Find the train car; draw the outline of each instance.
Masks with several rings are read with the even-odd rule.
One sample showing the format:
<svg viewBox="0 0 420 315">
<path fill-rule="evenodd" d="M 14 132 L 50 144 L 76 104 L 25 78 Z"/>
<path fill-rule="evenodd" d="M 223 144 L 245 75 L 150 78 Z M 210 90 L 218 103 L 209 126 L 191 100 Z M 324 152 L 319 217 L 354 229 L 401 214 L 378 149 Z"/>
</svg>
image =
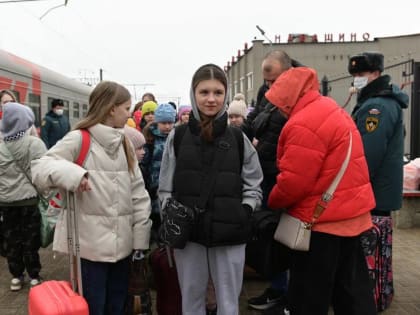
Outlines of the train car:
<svg viewBox="0 0 420 315">
<path fill-rule="evenodd" d="M 0 49 L 0 90 L 7 89 L 13 92 L 20 103 L 28 105 L 34 112 L 36 120 L 35 124 L 38 128 L 42 119 L 50 109 L 52 100 L 56 98 L 62 99 L 64 104 L 64 113 L 69 119 L 72 126 L 81 118 L 85 116 L 88 110 L 88 98 L 91 91 L 92 87 L 67 77 L 21 58 L 6 51 Z"/>
</svg>

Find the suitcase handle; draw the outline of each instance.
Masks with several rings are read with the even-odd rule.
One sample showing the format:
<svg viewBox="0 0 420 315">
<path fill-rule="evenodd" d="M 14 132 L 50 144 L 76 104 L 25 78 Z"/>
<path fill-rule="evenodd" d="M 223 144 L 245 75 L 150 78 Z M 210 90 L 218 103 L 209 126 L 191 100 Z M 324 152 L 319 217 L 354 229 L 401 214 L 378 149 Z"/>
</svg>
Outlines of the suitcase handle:
<svg viewBox="0 0 420 315">
<path fill-rule="evenodd" d="M 66 195 L 67 199 L 67 222 L 68 244 L 68 248 L 70 271 L 70 282 L 73 290 L 83 296 L 83 291 L 81 275 L 81 268 L 80 251 L 79 236 L 77 218 L 77 207 L 76 200 L 74 192 L 67 191 Z"/>
</svg>

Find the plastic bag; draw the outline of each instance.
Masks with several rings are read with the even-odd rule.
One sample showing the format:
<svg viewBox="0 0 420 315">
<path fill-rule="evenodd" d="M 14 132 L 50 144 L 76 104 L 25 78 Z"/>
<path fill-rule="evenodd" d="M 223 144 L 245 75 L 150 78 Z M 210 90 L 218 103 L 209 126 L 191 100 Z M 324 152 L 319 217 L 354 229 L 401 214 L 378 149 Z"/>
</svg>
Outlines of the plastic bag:
<svg viewBox="0 0 420 315">
<path fill-rule="evenodd" d="M 50 199 L 42 197 L 39 198 L 38 206 L 41 216 L 41 246 L 44 248 L 48 247 L 53 241 L 54 237 L 54 233 L 55 227 L 58 217 L 60 213 L 63 208 L 63 201 L 60 194 L 57 192 L 51 195 L 53 196 Z"/>
<path fill-rule="evenodd" d="M 420 179 L 420 158 L 416 158 L 416 159 L 411 161 L 408 163 L 404 165 L 403 190 L 417 190 L 419 189 Z"/>
</svg>

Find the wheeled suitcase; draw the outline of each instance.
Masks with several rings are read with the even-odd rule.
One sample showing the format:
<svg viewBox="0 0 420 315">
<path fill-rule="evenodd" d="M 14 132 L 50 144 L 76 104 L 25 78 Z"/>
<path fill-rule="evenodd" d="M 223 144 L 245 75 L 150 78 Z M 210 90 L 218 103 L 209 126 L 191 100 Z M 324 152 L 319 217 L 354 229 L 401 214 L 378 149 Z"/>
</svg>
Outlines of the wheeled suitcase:
<svg viewBox="0 0 420 315">
<path fill-rule="evenodd" d="M 129 277 L 128 294 L 124 314 L 127 315 L 152 315 L 152 300 L 148 280 L 148 264 L 146 260 L 147 258 L 143 256 L 140 252 L 137 251 L 133 253 L 131 262 L 130 263 Z"/>
<path fill-rule="evenodd" d="M 174 261 L 173 254 L 173 250 L 166 247 L 160 247 L 162 248 L 157 248 L 150 254 L 150 262 L 153 273 L 157 293 L 156 298 L 156 308 L 158 315 L 182 315 L 182 302 L 176 267 Z"/>
<path fill-rule="evenodd" d="M 64 281 L 57 281 L 53 280 L 44 282 L 30 289 L 29 293 L 28 310 L 28 315 L 88 315 L 89 313 L 87 302 L 83 297 L 81 274 L 80 252 L 77 223 L 76 207 L 74 193 L 67 191 L 67 216 L 68 240 L 68 248 L 70 267 L 70 277 L 71 283 Z"/>
<path fill-rule="evenodd" d="M 374 290 L 374 294 L 377 310 L 379 313 L 389 307 L 392 301 L 394 293 L 393 283 L 392 260 L 392 218 L 389 216 L 372 216 L 373 227 L 362 235 L 362 246 L 364 250 L 370 276 Z"/>
</svg>

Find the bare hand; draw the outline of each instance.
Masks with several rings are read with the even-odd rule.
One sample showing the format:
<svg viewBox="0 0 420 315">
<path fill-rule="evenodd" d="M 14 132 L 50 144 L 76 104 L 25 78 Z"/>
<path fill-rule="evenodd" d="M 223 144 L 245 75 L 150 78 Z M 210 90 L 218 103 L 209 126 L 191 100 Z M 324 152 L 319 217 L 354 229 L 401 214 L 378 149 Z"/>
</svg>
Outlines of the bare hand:
<svg viewBox="0 0 420 315">
<path fill-rule="evenodd" d="M 258 139 L 254 138 L 253 137 L 252 143 L 255 148 L 258 144 Z"/>
<path fill-rule="evenodd" d="M 89 186 L 88 178 L 84 177 L 83 177 L 78 188 L 77 189 L 78 192 L 90 191 L 91 189 L 90 184 Z"/>
</svg>

